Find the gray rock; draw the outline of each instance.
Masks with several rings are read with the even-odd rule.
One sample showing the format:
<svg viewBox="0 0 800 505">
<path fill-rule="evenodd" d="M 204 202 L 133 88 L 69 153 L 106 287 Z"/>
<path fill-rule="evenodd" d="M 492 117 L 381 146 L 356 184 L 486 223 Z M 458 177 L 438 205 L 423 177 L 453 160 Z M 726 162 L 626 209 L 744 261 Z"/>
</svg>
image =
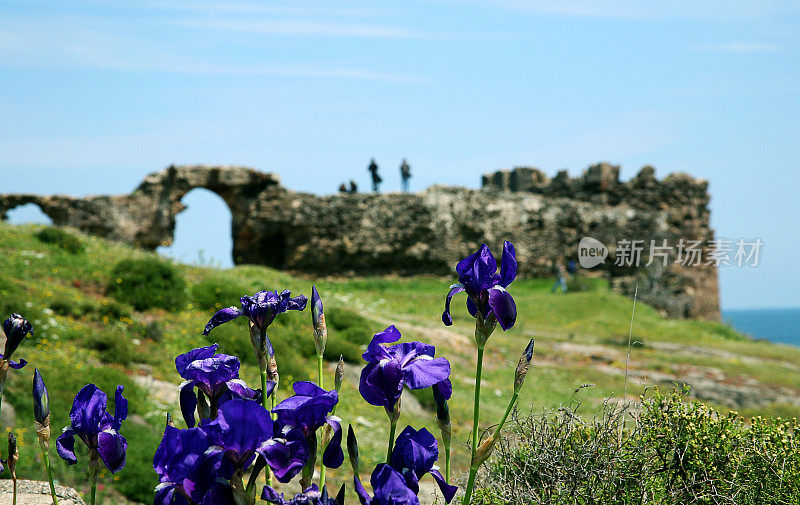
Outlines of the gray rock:
<svg viewBox="0 0 800 505">
<path fill-rule="evenodd" d="M 53 505 L 48 482 L 25 480 L 17 480 L 17 505 Z M 55 485 L 56 493 L 60 505 L 85 505 L 85 503 L 78 493 L 74 489 L 63 486 Z M 12 480 L 0 480 L 0 505 L 11 505 L 13 498 L 13 484 Z"/>
</svg>

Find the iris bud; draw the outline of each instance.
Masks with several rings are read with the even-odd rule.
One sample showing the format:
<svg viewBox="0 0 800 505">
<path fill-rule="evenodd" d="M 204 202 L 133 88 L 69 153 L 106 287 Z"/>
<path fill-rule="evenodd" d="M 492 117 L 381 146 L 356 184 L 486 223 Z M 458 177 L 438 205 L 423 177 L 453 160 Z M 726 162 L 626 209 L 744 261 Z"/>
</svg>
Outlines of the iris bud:
<svg viewBox="0 0 800 505">
<path fill-rule="evenodd" d="M 6 342 L 3 357 L 4 360 L 10 360 L 12 355 L 19 346 L 26 335 L 33 332 L 31 323 L 18 314 L 14 313 L 5 321 L 3 327 L 6 337 Z"/>
<path fill-rule="evenodd" d="M 34 372 L 32 392 L 34 403 L 34 417 L 36 421 L 41 424 L 47 423 L 49 426 L 49 417 L 50 413 L 49 408 L 49 397 L 47 389 L 39 370 L 36 367 Z"/>
<path fill-rule="evenodd" d="M 318 356 L 322 356 L 325 350 L 327 341 L 327 330 L 322 302 L 318 292 L 315 286 L 312 286 L 311 308 L 312 322 L 314 330 L 314 336 L 316 351 Z"/>
<path fill-rule="evenodd" d="M 274 354 L 269 357 L 267 364 L 267 380 L 272 381 L 277 385 L 279 381 L 279 376 L 277 362 L 275 358 Z"/>
<path fill-rule="evenodd" d="M 344 364 L 343 357 L 341 354 L 336 368 L 334 382 L 334 387 L 338 393 L 341 389 L 342 384 L 344 376 Z"/>
<path fill-rule="evenodd" d="M 474 468 L 479 468 L 491 455 L 495 445 L 500 436 L 499 433 L 494 433 L 482 443 L 480 445 L 476 451 L 475 458 L 470 465 Z"/>
<path fill-rule="evenodd" d="M 442 433 L 442 437 L 449 443 L 451 436 L 451 420 L 447 401 L 437 384 L 432 387 L 438 425 Z"/>
<path fill-rule="evenodd" d="M 35 368 L 33 380 L 32 391 L 34 406 L 34 426 L 41 445 L 46 448 L 49 448 L 50 432 L 50 421 L 49 398 L 47 389 L 38 368 Z"/>
<path fill-rule="evenodd" d="M 514 392 L 519 393 L 529 369 L 530 364 L 533 357 L 534 347 L 534 339 L 531 339 L 523 353 L 516 368 L 515 373 Z"/>
<path fill-rule="evenodd" d="M 351 466 L 355 476 L 359 475 L 359 452 L 357 440 L 353 429 L 351 424 L 348 426 L 347 443 L 347 448 Z"/>
<path fill-rule="evenodd" d="M 12 478 L 16 479 L 16 475 L 15 470 L 16 464 L 19 458 L 19 454 L 17 450 L 17 442 L 16 438 L 12 432 L 9 432 L 8 437 L 8 455 L 7 462 Z"/>
</svg>

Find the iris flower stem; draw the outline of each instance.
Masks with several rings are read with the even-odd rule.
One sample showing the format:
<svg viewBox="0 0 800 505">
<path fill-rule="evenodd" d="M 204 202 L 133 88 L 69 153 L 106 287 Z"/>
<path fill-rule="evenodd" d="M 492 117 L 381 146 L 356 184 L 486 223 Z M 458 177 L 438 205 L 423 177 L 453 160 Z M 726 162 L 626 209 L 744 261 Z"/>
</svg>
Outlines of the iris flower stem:
<svg viewBox="0 0 800 505">
<path fill-rule="evenodd" d="M 469 476 L 464 498 L 463 505 L 469 505 L 475 481 L 476 474 L 478 469 L 475 463 L 478 439 L 480 404 L 480 391 L 481 385 L 482 365 L 484 350 L 483 346 L 478 346 L 477 358 L 474 401 L 473 421 L 473 425 L 471 445 L 471 463 Z"/>
<path fill-rule="evenodd" d="M 94 456 L 90 458 L 89 469 L 90 493 L 90 505 L 95 505 L 96 501 L 96 495 L 97 479 L 99 467 L 99 460 Z"/>
<path fill-rule="evenodd" d="M 445 479 L 446 483 L 450 484 L 450 440 L 444 441 L 445 449 Z"/>
<path fill-rule="evenodd" d="M 50 465 L 48 452 L 44 446 L 40 444 L 40 446 L 43 458 L 44 464 L 46 468 L 50 487 L 51 495 L 54 505 L 58 505 L 58 502 L 55 489 L 54 484 L 51 467 Z"/>
<path fill-rule="evenodd" d="M 13 505 L 16 505 L 17 501 L 17 480 L 15 476 L 13 479 Z"/>
<path fill-rule="evenodd" d="M 318 370 L 318 375 L 319 379 L 318 383 L 320 388 L 324 390 L 323 379 L 323 358 L 322 354 L 317 356 Z"/>
<path fill-rule="evenodd" d="M 386 464 L 390 464 L 391 456 L 393 451 L 393 447 L 395 438 L 397 422 L 397 418 L 391 421 L 390 433 L 389 436 L 387 453 Z"/>
<path fill-rule="evenodd" d="M 0 413 L 2 408 L 2 403 L 3 395 L 5 384 L 5 378 L 3 378 L 1 382 L 0 380 Z"/>
<path fill-rule="evenodd" d="M 499 434 L 503 427 L 511 411 L 517 400 L 518 396 L 518 392 L 514 392 L 505 412 L 501 420 L 494 433 Z"/>
<path fill-rule="evenodd" d="M 262 396 L 262 406 L 267 410 L 267 399 L 264 393 L 266 390 L 267 375 L 267 371 L 263 370 L 260 374 L 261 378 Z M 272 475 L 269 467 L 265 467 L 265 477 L 267 485 L 272 486 Z M 274 390 L 272 395 L 270 395 L 273 409 L 275 405 Z M 271 417 L 273 415 L 270 413 Z"/>
</svg>

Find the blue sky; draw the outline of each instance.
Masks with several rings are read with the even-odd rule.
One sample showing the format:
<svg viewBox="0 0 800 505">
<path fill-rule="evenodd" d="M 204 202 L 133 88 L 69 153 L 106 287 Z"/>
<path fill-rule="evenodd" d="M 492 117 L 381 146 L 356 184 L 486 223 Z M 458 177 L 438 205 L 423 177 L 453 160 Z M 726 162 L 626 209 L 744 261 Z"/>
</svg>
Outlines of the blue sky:
<svg viewBox="0 0 800 505">
<path fill-rule="evenodd" d="M 561 1 L 557 0 L 393 1 L 124 1 L 60 2 L 4 0 L 0 5 L 0 174 L 3 192 L 87 194 L 128 192 L 148 173 L 172 163 L 240 164 L 278 173 L 287 188 L 318 193 L 332 193 L 341 181 L 355 179 L 366 189 L 368 159 L 374 155 L 383 168 L 386 191 L 399 189 L 398 162 L 407 156 L 415 172 L 414 190 L 440 183 L 478 187 L 481 173 L 519 165 L 535 165 L 550 174 L 565 168 L 575 176 L 591 163 L 603 160 L 622 165 L 623 180 L 633 176 L 644 163 L 656 166 L 658 177 L 680 170 L 711 180 L 712 221 L 719 237 L 763 240 L 759 267 L 721 269 L 723 308 L 800 306 L 800 141 L 800 4 L 792 1 Z M 229 215 L 218 198 L 196 190 L 183 201 L 191 207 L 180 216 L 174 255 L 192 260 L 203 247 L 206 256 L 227 261 L 230 240 L 203 241 L 212 234 L 229 234 Z"/>
</svg>

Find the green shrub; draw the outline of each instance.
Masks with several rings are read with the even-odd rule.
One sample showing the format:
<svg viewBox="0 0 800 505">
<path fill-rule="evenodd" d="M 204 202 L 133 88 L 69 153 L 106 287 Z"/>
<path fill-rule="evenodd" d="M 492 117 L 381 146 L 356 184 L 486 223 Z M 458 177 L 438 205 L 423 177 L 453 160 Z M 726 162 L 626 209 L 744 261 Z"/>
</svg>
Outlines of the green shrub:
<svg viewBox="0 0 800 505">
<path fill-rule="evenodd" d="M 44 243 L 55 245 L 60 248 L 72 254 L 78 254 L 84 252 L 85 248 L 84 244 L 79 238 L 60 228 L 54 227 L 46 227 L 37 232 L 35 236 L 39 240 Z"/>
<path fill-rule="evenodd" d="M 632 407 L 607 404 L 595 418 L 587 422 L 576 415 L 576 408 L 562 409 L 557 413 L 517 419 L 510 432 L 496 447 L 492 461 L 484 468 L 474 503 L 488 505 L 527 503 L 540 504 L 639 504 L 728 503 L 746 505 L 795 503 L 800 492 L 800 433 L 797 420 L 753 418 L 749 424 L 735 412 L 724 414 L 697 402 L 685 403 L 683 395 L 675 392 L 665 395 L 657 393 Z"/>
<path fill-rule="evenodd" d="M 239 306 L 240 297 L 252 294 L 249 290 L 247 286 L 233 282 L 221 276 L 214 276 L 192 285 L 190 291 L 192 303 L 199 309 L 216 311 L 216 310 L 233 305 Z"/>
<path fill-rule="evenodd" d="M 141 311 L 153 308 L 160 308 L 168 310 L 179 310 L 184 307 L 186 295 L 186 283 L 180 271 L 172 264 L 153 258 L 127 259 L 118 262 L 111 272 L 111 280 L 108 287 L 108 294 L 120 302 L 132 305 L 135 309 Z"/>
</svg>

